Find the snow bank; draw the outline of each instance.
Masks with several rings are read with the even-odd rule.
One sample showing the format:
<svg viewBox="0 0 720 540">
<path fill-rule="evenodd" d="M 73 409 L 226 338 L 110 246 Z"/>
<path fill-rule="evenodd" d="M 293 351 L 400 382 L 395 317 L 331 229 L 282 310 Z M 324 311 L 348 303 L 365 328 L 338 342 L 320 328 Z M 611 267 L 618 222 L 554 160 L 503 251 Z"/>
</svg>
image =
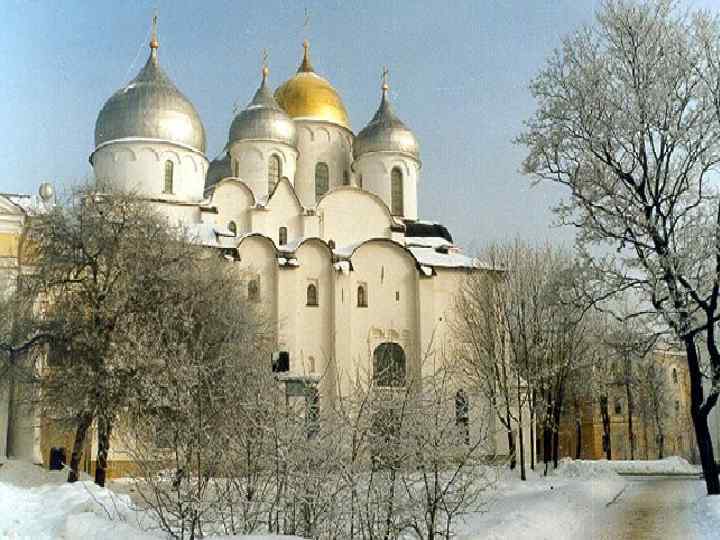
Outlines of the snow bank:
<svg viewBox="0 0 720 540">
<path fill-rule="evenodd" d="M 608 479 L 617 478 L 618 474 L 623 473 L 644 475 L 665 474 L 696 474 L 700 472 L 700 467 L 691 464 L 682 457 L 674 456 L 659 460 L 615 460 L 611 461 L 603 460 L 573 460 L 569 458 L 564 458 L 559 462 L 558 469 L 552 472 L 553 476 L 564 478 L 589 479 Z"/>
<path fill-rule="evenodd" d="M 614 469 L 611 462 L 604 460 L 590 461 L 592 460 L 574 460 L 570 458 L 564 458 L 560 460 L 557 469 L 551 472 L 552 476 L 567 479 L 593 480 L 600 479 L 618 479 L 618 475 Z"/>
<path fill-rule="evenodd" d="M 47 540 L 62 538 L 66 540 L 149 540 L 168 539 L 167 535 L 157 529 L 146 513 L 135 509 L 127 495 L 120 495 L 94 484 L 87 475 L 81 475 L 81 481 L 71 484 L 66 483 L 67 471 L 50 471 L 26 462 L 10 460 L 0 463 L 0 540 L 18 540 L 22 539 Z M 230 539 L 257 540 L 299 540 L 299 537 L 265 535 L 250 536 L 226 536 L 208 537 L 214 540 Z"/>
</svg>

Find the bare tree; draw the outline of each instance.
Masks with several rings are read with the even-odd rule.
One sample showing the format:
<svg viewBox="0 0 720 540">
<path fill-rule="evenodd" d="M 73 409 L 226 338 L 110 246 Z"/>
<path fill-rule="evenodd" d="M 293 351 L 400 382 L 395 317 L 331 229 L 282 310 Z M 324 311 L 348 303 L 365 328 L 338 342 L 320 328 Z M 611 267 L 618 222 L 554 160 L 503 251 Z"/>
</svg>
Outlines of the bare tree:
<svg viewBox="0 0 720 540">
<path fill-rule="evenodd" d="M 117 414 L 132 397 L 139 376 L 148 364 L 141 351 L 132 349 L 142 316 L 166 304 L 169 277 L 191 258 L 181 235 L 155 214 L 149 205 L 126 193 L 100 193 L 90 188 L 83 188 L 74 193 L 69 199 L 31 222 L 29 237 L 34 248 L 33 257 L 34 272 L 30 284 L 34 298 L 41 298 L 48 305 L 36 318 L 35 327 L 39 332 L 48 327 L 52 334 L 48 361 L 41 364 L 37 377 L 42 409 L 75 429 L 75 438 L 70 464 L 69 481 L 76 480 L 80 459 L 87 434 L 95 420 L 98 427 L 97 484 L 104 485 L 112 430 Z"/>
<path fill-rule="evenodd" d="M 720 162 L 717 79 L 715 74 L 718 20 L 700 12 L 691 17 L 680 11 L 672 0 L 607 0 L 598 11 L 596 23 L 566 38 L 530 86 L 539 106 L 518 141 L 530 149 L 523 169 L 538 180 L 555 182 L 568 187 L 572 197 L 557 208 L 562 221 L 578 227 L 578 243 L 584 250 L 589 278 L 598 285 L 592 300 L 604 299 L 614 293 L 633 290 L 644 303 L 643 309 L 653 309 L 685 346 L 691 382 L 691 411 L 708 493 L 719 494 L 720 490 L 707 419 L 718 398 L 720 375 L 720 353 L 716 345 L 715 332 L 720 294 L 719 200 L 710 175 Z M 712 386 L 706 397 L 704 393 L 697 344 L 697 337 L 702 337 L 710 359 Z M 617 248 L 616 257 L 606 256 L 604 251 L 590 248 L 597 243 Z"/>
</svg>

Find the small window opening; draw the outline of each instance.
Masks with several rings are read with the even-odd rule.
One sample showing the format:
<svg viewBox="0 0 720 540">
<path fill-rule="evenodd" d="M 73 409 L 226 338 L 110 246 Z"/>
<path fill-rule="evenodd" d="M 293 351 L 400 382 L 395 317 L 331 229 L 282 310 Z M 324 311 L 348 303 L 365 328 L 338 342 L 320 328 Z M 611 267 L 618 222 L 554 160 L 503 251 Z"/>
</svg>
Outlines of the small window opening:
<svg viewBox="0 0 720 540">
<path fill-rule="evenodd" d="M 366 285 L 362 284 L 357 287 L 357 306 L 365 308 L 368 307 L 367 292 Z"/>
<path fill-rule="evenodd" d="M 331 238 L 328 242 L 328 246 L 330 250 L 335 250 L 336 246 L 335 241 L 332 239 Z"/>
<path fill-rule="evenodd" d="M 230 221 L 228 224 L 228 229 L 233 235 L 237 235 L 237 226 L 235 222 L 234 221 Z"/>
<path fill-rule="evenodd" d="M 287 233 L 287 227 L 280 227 L 278 233 L 278 237 L 279 245 L 286 245 L 288 240 Z"/>
<path fill-rule="evenodd" d="M 397 291 L 395 293 L 395 298 L 396 302 L 399 302 L 400 300 L 400 293 L 401 292 Z"/>
<path fill-rule="evenodd" d="M 677 369 L 673 368 L 672 371 L 672 382 L 677 385 L 678 381 Z"/>
<path fill-rule="evenodd" d="M 273 154 L 270 158 L 268 166 L 268 194 L 272 193 L 280 179 L 282 175 L 282 164 L 280 158 L 277 154 Z"/>
<path fill-rule="evenodd" d="M 316 285 L 312 283 L 308 285 L 306 293 L 307 299 L 306 305 L 309 306 L 314 307 L 318 306 L 318 293 Z"/>
<path fill-rule="evenodd" d="M 168 159 L 165 163 L 164 176 L 163 193 L 168 194 L 173 194 L 173 185 L 174 177 L 173 179 L 174 171 L 174 163 Z"/>
<path fill-rule="evenodd" d="M 248 283 L 248 300 L 252 302 L 258 302 L 260 299 L 259 278 L 253 278 Z"/>
<path fill-rule="evenodd" d="M 621 415 L 622 413 L 622 404 L 620 400 L 616 400 L 615 402 L 614 411 L 616 415 Z"/>
<path fill-rule="evenodd" d="M 315 187 L 316 203 L 329 189 L 329 169 L 327 164 L 323 162 L 318 162 L 315 168 Z"/>
<path fill-rule="evenodd" d="M 455 402 L 456 424 L 466 446 L 470 444 L 469 427 L 469 400 L 464 390 L 462 389 L 457 391 L 455 398 Z"/>
<path fill-rule="evenodd" d="M 343 175 L 343 185 L 347 186 L 350 185 L 350 176 L 348 171 L 346 170 L 344 170 Z"/>
</svg>

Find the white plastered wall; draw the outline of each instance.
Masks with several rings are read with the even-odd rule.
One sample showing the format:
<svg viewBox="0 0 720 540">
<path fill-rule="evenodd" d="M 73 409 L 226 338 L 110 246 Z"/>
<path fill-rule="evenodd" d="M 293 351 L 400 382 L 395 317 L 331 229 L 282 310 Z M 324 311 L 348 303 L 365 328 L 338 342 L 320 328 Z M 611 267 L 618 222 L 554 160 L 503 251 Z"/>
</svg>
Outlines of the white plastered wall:
<svg viewBox="0 0 720 540">
<path fill-rule="evenodd" d="M 115 141 L 103 145 L 94 152 L 92 159 L 95 178 L 101 186 L 106 185 L 129 191 L 135 192 L 140 196 L 170 201 L 199 202 L 202 198 L 208 162 L 204 155 L 194 150 L 167 142 L 134 140 L 130 141 Z M 173 162 L 173 194 L 163 193 L 165 172 L 165 164 L 168 160 Z"/>
<path fill-rule="evenodd" d="M 299 153 L 295 178 L 295 188 L 302 203 L 307 208 L 315 207 L 315 167 L 318 162 L 327 163 L 329 170 L 329 191 L 343 184 L 343 173 L 351 174 L 352 155 L 351 151 L 353 135 L 349 130 L 333 123 L 311 120 L 296 119 Z"/>
<path fill-rule="evenodd" d="M 392 221 L 389 211 L 382 201 L 374 196 L 355 187 L 341 187 L 326 195 L 320 202 L 317 209 L 320 226 L 320 235 L 325 241 L 333 240 L 338 247 L 358 244 L 363 241 L 373 238 L 390 238 Z"/>
<path fill-rule="evenodd" d="M 281 163 L 281 177 L 287 177 L 292 186 L 295 180 L 295 173 L 298 154 L 297 150 L 287 144 L 270 141 L 249 140 L 235 142 L 230 149 L 231 161 L 231 169 L 235 175 L 243 180 L 254 193 L 256 200 L 261 201 L 266 200 L 269 195 L 268 184 L 269 160 L 273 154 L 279 155 Z"/>
<path fill-rule="evenodd" d="M 250 189 L 242 182 L 233 178 L 229 178 L 221 181 L 214 187 L 210 204 L 216 208 L 218 212 L 216 215 L 209 217 L 213 222 L 219 226 L 226 227 L 231 220 L 236 223 L 238 234 L 243 233 L 251 232 L 252 228 L 251 214 L 251 210 L 255 205 L 255 199 Z"/>
<path fill-rule="evenodd" d="M 391 172 L 394 167 L 399 167 L 403 174 L 403 202 L 404 218 L 413 220 L 417 219 L 417 187 L 419 176 L 420 165 L 418 161 L 403 154 L 387 152 L 372 152 L 361 156 L 353 165 L 354 170 L 357 175 L 362 177 L 362 188 L 379 196 L 390 209 L 391 207 Z"/>
</svg>

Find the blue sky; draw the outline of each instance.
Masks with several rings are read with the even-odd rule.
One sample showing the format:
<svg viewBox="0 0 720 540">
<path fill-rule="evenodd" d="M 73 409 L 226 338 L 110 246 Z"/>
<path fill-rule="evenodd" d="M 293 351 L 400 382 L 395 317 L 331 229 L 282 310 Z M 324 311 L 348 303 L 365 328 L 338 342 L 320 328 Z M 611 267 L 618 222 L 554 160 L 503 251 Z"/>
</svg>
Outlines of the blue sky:
<svg viewBox="0 0 720 540">
<path fill-rule="evenodd" d="M 310 39 L 312 60 L 316 70 L 330 80 L 342 96 L 356 133 L 369 121 L 377 106 L 382 65 L 390 67 L 391 96 L 397 113 L 415 132 L 420 141 L 423 166 L 419 187 L 420 217 L 445 222 L 458 241 L 470 247 L 517 235 L 534 241 L 571 239 L 570 233 L 550 228 L 553 219 L 549 208 L 563 193 L 553 186 L 532 187 L 518 171 L 525 151 L 511 142 L 535 107 L 526 86 L 564 35 L 592 20 L 597 0 L 456 1 L 450 2 L 372 1 L 194 1 L 188 0 L 63 2 L 3 0 L 0 35 L 0 192 L 34 192 L 44 179 L 66 186 L 88 177 L 95 118 L 106 99 L 135 75 L 146 59 L 151 16 L 157 6 L 160 18 L 160 60 L 166 71 L 198 109 L 208 134 L 208 156 L 211 160 L 225 144 L 235 102 L 245 106 L 258 85 L 262 49 L 268 49 L 272 86 L 277 86 L 294 73 L 300 59 L 304 36 Z M 717 0 L 697 0 L 688 4 L 695 7 L 717 7 Z M 310 13 L 309 29 L 303 29 L 305 7 Z"/>
</svg>

